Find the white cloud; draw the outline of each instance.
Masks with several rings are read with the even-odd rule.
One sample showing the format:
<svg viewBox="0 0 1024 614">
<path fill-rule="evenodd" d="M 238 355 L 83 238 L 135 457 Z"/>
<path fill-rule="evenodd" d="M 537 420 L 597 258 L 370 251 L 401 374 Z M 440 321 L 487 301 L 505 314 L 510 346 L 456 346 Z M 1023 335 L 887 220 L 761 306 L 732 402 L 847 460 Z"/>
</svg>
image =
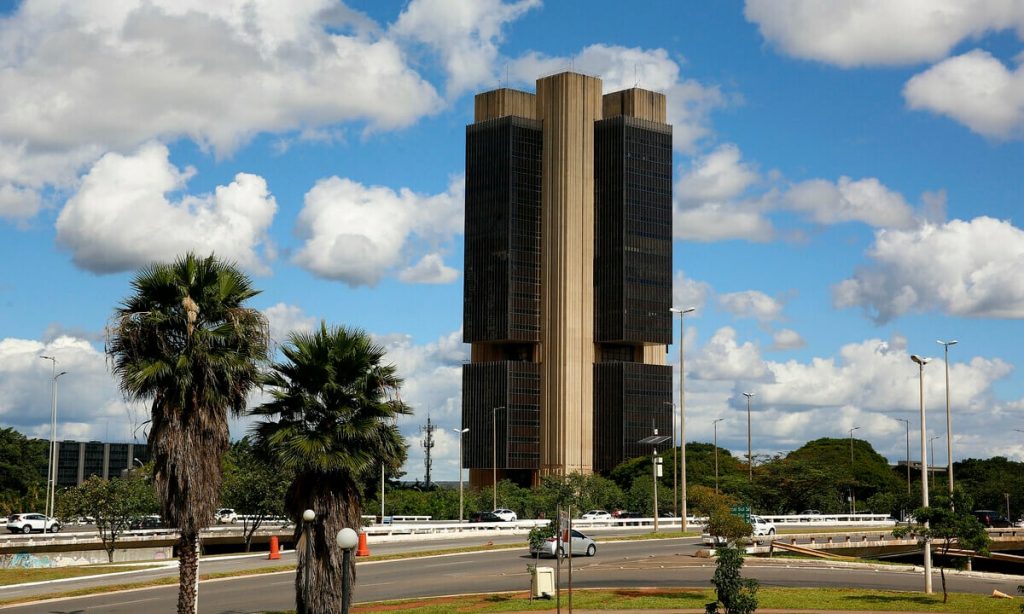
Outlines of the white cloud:
<svg viewBox="0 0 1024 614">
<path fill-rule="evenodd" d="M 1012 71 L 986 51 L 976 49 L 966 53 L 943 61 L 910 79 L 905 86 L 903 93 L 909 107 L 948 116 L 982 135 L 995 138 L 1019 138 L 1024 135 L 1024 65 L 1019 65 Z"/>
<path fill-rule="evenodd" d="M 0 219 L 6 219 L 18 221 L 23 221 L 34 217 L 43 204 L 37 192 L 29 188 L 15 185 L 11 183 L 0 183 Z"/>
<path fill-rule="evenodd" d="M 280 302 L 262 311 L 267 318 L 270 328 L 271 338 L 278 343 L 284 343 L 292 332 L 311 331 L 317 324 L 316 318 L 306 314 L 300 307 Z"/>
<path fill-rule="evenodd" d="M 773 343 L 769 349 L 774 350 L 781 350 L 796 349 L 804 347 L 807 344 L 799 333 L 791 329 L 781 329 L 773 333 Z"/>
<path fill-rule="evenodd" d="M 1024 318 L 1024 279 L 1020 275 L 1024 262 L 1024 231 L 1007 222 L 980 216 L 970 221 L 954 220 L 942 225 L 927 224 L 910 231 L 882 230 L 875 232 L 875 242 L 868 253 L 872 262 L 833 288 L 833 302 L 838 307 L 860 306 L 877 321 L 883 322 L 907 312 L 937 309 L 951 315 L 967 317 Z"/>
<path fill-rule="evenodd" d="M 757 24 L 763 37 L 791 56 L 849 67 L 867 65 L 895 65 L 937 60 L 947 55 L 956 44 L 967 38 L 1005 29 L 1016 28 L 1019 35 L 1024 34 L 1024 5 L 1013 0 L 848 0 L 838 2 L 812 0 L 746 0 L 745 18 Z"/>
<path fill-rule="evenodd" d="M 756 380 L 766 375 L 767 371 L 757 346 L 752 342 L 737 343 L 737 333 L 732 327 L 723 327 L 716 331 L 710 340 L 697 353 L 688 371 L 692 370 L 696 378 L 706 380 Z"/>
<path fill-rule="evenodd" d="M 410 254 L 422 250 L 422 243 L 444 243 L 463 230 L 463 176 L 453 178 L 446 193 L 430 196 L 417 194 L 406 188 L 396 191 L 384 186 L 365 186 L 352 180 L 335 177 L 320 180 L 305 196 L 305 204 L 298 218 L 297 229 L 304 244 L 293 260 L 299 265 L 324 278 L 339 280 L 353 286 L 376 284 L 387 274 L 414 258 Z"/>
<path fill-rule="evenodd" d="M 737 239 L 742 239 L 754 242 L 765 242 L 773 240 L 776 236 L 775 228 L 770 220 L 763 216 L 761 212 L 754 207 L 744 209 L 732 204 L 714 203 L 705 203 L 694 209 L 682 210 L 677 209 L 674 214 L 673 231 L 675 239 L 703 242 L 710 242 Z"/>
<path fill-rule="evenodd" d="M 258 133 L 314 129 L 345 121 L 364 121 L 372 129 L 398 129 L 438 110 L 442 104 L 434 88 L 406 64 L 400 47 L 326 0 L 302 0 L 283 4 L 242 0 L 209 3 L 196 0 L 129 0 L 113 3 L 40 0 L 24 2 L 14 13 L 0 20 L 0 56 L 6 59 L 0 77 L 0 179 L 0 183 L 37 190 L 44 184 L 67 187 L 79 169 L 111 149 L 122 153 L 153 139 L 188 138 L 225 156 Z M 339 95 L 338 84 L 360 83 Z"/>
<path fill-rule="evenodd" d="M 445 265 L 440 254 L 426 254 L 414 265 L 403 270 L 399 274 L 399 279 L 404 282 L 411 283 L 434 284 L 446 284 L 455 281 L 459 273 L 454 269 Z"/>
<path fill-rule="evenodd" d="M 507 4 L 499 0 L 479 0 L 472 2 L 457 0 L 411 0 L 390 30 L 392 34 L 425 43 L 442 57 L 448 76 L 447 95 L 452 97 L 494 79 L 494 71 L 503 27 L 541 4 L 540 0 L 521 0 Z"/>
<path fill-rule="evenodd" d="M 762 322 L 776 321 L 782 317 L 783 303 L 759 291 L 751 290 L 738 292 L 724 294 L 719 297 L 719 303 L 723 309 L 740 318 L 752 318 Z"/>
<path fill-rule="evenodd" d="M 674 149 L 691 152 L 699 141 L 711 134 L 709 115 L 711 111 L 726 104 L 727 100 L 718 87 L 705 85 L 694 79 L 681 79 L 679 66 L 664 49 L 646 49 L 596 44 L 587 47 L 571 58 L 545 56 L 534 51 L 509 63 L 511 78 L 532 86 L 538 78 L 570 69 L 602 78 L 605 93 L 638 86 L 645 89 L 661 92 L 667 96 L 667 122 L 673 125 L 673 137 Z"/>
<path fill-rule="evenodd" d="M 231 184 L 217 187 L 213 194 L 184 196 L 174 202 L 167 200 L 166 193 L 182 190 L 193 173 L 192 169 L 180 170 L 170 163 L 166 146 L 150 142 L 131 155 L 107 154 L 96 163 L 82 180 L 79 190 L 67 202 L 56 223 L 58 244 L 71 251 L 75 262 L 81 268 L 100 273 L 129 270 L 154 261 L 168 261 L 188 250 L 217 255 L 255 273 L 269 272 L 260 251 L 271 251 L 266 234 L 277 207 L 262 177 L 239 172 Z"/>
<path fill-rule="evenodd" d="M 680 270 L 675 273 L 673 280 L 673 299 L 672 304 L 682 309 L 693 308 L 699 311 L 703 308 L 708 296 L 712 291 L 710 285 L 706 282 L 696 280 L 686 277 L 683 271 Z"/>
<path fill-rule="evenodd" d="M 806 215 L 819 224 L 834 224 L 852 221 L 858 221 L 877 227 L 908 228 L 916 223 L 913 210 L 900 194 L 889 189 L 876 178 L 854 180 L 842 175 L 836 183 L 822 179 L 814 179 L 798 183 L 789 188 L 782 198 L 787 207 Z"/>
<path fill-rule="evenodd" d="M 759 174 L 752 164 L 743 162 L 741 152 L 735 144 L 728 143 L 719 146 L 709 154 L 699 157 L 694 160 L 691 168 L 679 178 L 674 187 L 674 193 L 677 201 L 684 204 L 698 205 L 705 202 L 719 202 L 732 200 L 742 195 L 746 190 L 760 179 Z"/>
</svg>

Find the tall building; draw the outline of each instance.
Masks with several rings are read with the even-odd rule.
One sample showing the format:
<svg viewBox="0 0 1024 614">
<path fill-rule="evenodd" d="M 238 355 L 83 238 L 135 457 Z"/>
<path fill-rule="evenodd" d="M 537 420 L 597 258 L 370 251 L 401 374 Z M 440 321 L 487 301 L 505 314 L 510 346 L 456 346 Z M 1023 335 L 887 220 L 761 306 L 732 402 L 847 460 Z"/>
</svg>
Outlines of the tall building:
<svg viewBox="0 0 1024 614">
<path fill-rule="evenodd" d="M 84 442 L 68 440 L 57 442 L 57 486 L 68 487 L 79 485 L 89 477 L 96 476 L 106 479 L 119 477 L 126 471 L 143 464 L 149 460 L 148 444 L 134 443 L 105 443 L 96 441 Z"/>
<path fill-rule="evenodd" d="M 672 137 L 663 94 L 635 88 L 602 95 L 601 79 L 568 72 L 537 80 L 536 94 L 504 88 L 479 94 L 475 100 L 475 121 L 466 129 L 466 193 L 464 304 L 464 341 L 471 344 L 471 360 L 463 369 L 464 466 L 470 469 L 470 484 L 480 487 L 507 478 L 527 486 L 545 475 L 608 470 L 626 458 L 651 453 L 637 442 L 658 428 L 661 434 L 672 433 L 672 370 L 664 361 L 672 337 L 671 298 L 672 224 Z"/>
</svg>

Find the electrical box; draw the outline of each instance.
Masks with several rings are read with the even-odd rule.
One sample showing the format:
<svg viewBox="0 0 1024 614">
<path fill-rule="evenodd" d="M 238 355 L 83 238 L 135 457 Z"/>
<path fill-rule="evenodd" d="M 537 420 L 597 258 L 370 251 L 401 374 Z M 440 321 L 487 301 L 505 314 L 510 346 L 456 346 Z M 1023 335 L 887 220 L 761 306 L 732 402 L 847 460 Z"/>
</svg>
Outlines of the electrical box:
<svg viewBox="0 0 1024 614">
<path fill-rule="evenodd" d="M 549 598 L 553 597 L 555 593 L 554 568 L 538 566 L 532 568 L 531 579 L 531 593 L 534 598 Z"/>
</svg>

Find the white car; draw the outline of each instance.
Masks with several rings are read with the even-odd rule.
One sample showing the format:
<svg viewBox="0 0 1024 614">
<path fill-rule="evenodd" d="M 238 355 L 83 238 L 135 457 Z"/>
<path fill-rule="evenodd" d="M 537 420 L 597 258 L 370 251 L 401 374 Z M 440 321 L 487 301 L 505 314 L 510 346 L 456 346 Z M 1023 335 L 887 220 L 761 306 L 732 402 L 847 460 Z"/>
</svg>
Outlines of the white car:
<svg viewBox="0 0 1024 614">
<path fill-rule="evenodd" d="M 608 512 L 604 510 L 592 510 L 585 513 L 581 516 L 581 519 L 588 520 L 608 520 L 612 519 L 612 515 Z"/>
<path fill-rule="evenodd" d="M 531 554 L 556 557 L 565 557 L 569 555 L 570 548 L 569 544 L 563 542 L 562 535 L 549 537 L 538 546 L 531 547 Z M 594 556 L 597 550 L 595 541 L 589 537 L 574 529 L 571 532 L 571 551 L 574 556 L 583 555 L 590 557 Z"/>
<path fill-rule="evenodd" d="M 228 508 L 221 508 L 215 513 L 215 517 L 218 524 L 231 523 L 237 523 L 237 515 L 234 509 Z"/>
<path fill-rule="evenodd" d="M 773 523 L 759 516 L 751 515 L 750 520 L 753 529 L 752 534 L 754 536 L 774 536 L 776 533 L 776 528 Z"/>
<path fill-rule="evenodd" d="M 511 510 L 503 508 L 499 508 L 492 511 L 492 513 L 499 517 L 504 521 L 508 522 L 512 522 L 517 521 L 517 513 Z"/>
<path fill-rule="evenodd" d="M 6 524 L 7 529 L 12 533 L 21 533 L 28 534 L 34 531 L 49 532 L 58 532 L 62 528 L 59 520 L 36 513 L 13 514 L 8 520 Z"/>
</svg>

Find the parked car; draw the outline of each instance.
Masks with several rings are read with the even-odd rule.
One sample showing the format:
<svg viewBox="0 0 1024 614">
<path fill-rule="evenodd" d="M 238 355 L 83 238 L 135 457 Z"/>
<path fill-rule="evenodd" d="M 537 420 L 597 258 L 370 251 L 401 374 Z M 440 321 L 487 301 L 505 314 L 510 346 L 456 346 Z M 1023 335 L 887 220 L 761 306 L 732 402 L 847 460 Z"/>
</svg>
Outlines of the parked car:
<svg viewBox="0 0 1024 614">
<path fill-rule="evenodd" d="M 821 513 L 819 510 L 811 509 L 800 512 L 799 516 L 804 516 L 809 518 L 801 518 L 801 521 L 807 521 L 820 519 Z"/>
<path fill-rule="evenodd" d="M 218 524 L 233 523 L 237 523 L 237 515 L 234 509 L 228 508 L 221 508 L 215 513 L 215 517 Z"/>
<path fill-rule="evenodd" d="M 563 542 L 561 532 L 556 536 L 549 537 L 538 546 L 531 547 L 531 554 L 545 556 L 568 556 L 570 548 L 568 543 Z M 574 529 L 571 532 L 571 551 L 573 555 L 585 554 L 586 556 L 591 557 L 595 555 L 597 550 L 595 540 Z"/>
<path fill-rule="evenodd" d="M 469 522 L 473 523 L 484 522 L 503 522 L 506 520 L 492 512 L 486 511 L 478 511 L 469 515 Z"/>
<path fill-rule="evenodd" d="M 12 533 L 23 533 L 28 534 L 34 531 L 49 532 L 57 532 L 61 530 L 61 525 L 59 521 L 53 518 L 37 513 L 24 513 L 10 516 L 6 524 L 7 529 Z"/>
<path fill-rule="evenodd" d="M 976 510 L 971 513 L 986 527 L 989 528 L 1012 528 L 1014 524 L 997 512 L 992 510 Z"/>
<path fill-rule="evenodd" d="M 750 522 L 752 526 L 752 536 L 774 536 L 776 533 L 776 528 L 774 524 L 760 516 L 752 515 L 750 517 Z"/>
<path fill-rule="evenodd" d="M 501 518 L 501 520 L 510 522 L 517 521 L 517 514 L 512 510 L 504 508 L 498 508 L 500 509 L 491 510 L 493 514 Z"/>
<path fill-rule="evenodd" d="M 612 514 L 604 510 L 590 510 L 582 515 L 580 519 L 591 520 L 607 520 L 612 519 Z"/>
<path fill-rule="evenodd" d="M 129 528 L 134 530 L 143 529 L 149 529 L 164 528 L 165 525 L 159 515 L 149 515 L 137 518 L 131 521 Z"/>
<path fill-rule="evenodd" d="M 618 512 L 616 517 L 621 519 L 625 519 L 640 518 L 645 517 L 639 512 L 635 512 L 623 510 Z"/>
</svg>

